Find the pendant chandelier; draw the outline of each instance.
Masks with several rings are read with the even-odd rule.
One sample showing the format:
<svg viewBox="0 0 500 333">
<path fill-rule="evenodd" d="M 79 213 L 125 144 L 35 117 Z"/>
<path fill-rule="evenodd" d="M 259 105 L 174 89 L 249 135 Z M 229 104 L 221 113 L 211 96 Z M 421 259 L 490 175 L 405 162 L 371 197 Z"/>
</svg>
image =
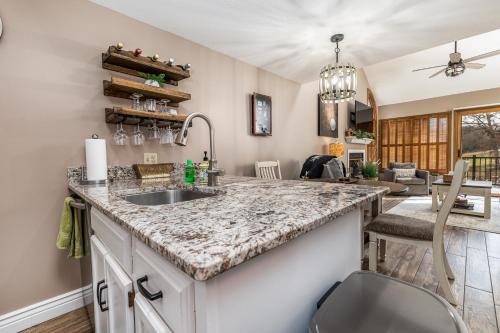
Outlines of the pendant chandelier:
<svg viewBox="0 0 500 333">
<path fill-rule="evenodd" d="M 321 102 L 326 103 L 338 103 L 351 100 L 355 97 L 357 84 L 356 77 L 356 68 L 350 64 L 338 64 L 340 50 L 338 43 L 343 40 L 344 36 L 343 34 L 336 34 L 331 37 L 331 42 L 336 44 L 335 52 L 336 56 L 336 61 L 335 65 L 328 64 L 321 69 L 319 86 Z"/>
</svg>

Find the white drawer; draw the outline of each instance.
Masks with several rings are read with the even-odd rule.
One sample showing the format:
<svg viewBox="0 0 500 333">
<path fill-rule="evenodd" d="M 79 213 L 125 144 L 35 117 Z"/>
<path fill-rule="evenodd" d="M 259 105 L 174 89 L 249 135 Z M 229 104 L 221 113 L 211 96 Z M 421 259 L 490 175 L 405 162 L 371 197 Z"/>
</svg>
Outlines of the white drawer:
<svg viewBox="0 0 500 333">
<path fill-rule="evenodd" d="M 194 294 L 194 281 L 142 242 L 134 237 L 133 240 L 133 277 L 136 293 L 140 293 L 147 298 L 144 291 L 139 287 L 138 280 L 147 277 L 148 280 L 140 283 L 149 293 L 154 294 L 161 291 L 162 297 L 155 300 L 147 300 L 171 329 L 174 333 L 194 333 L 195 329 Z"/>
<path fill-rule="evenodd" d="M 92 228 L 95 234 L 99 239 L 114 256 L 125 271 L 130 275 L 132 274 L 132 238 L 130 233 L 121 227 L 95 208 L 91 208 L 91 222 Z"/>
</svg>

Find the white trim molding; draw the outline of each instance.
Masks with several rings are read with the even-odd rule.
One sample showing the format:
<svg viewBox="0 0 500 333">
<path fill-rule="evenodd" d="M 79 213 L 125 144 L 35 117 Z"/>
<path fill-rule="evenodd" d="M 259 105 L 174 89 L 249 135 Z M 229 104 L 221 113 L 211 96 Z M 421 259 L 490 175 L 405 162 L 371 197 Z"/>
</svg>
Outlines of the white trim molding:
<svg viewBox="0 0 500 333">
<path fill-rule="evenodd" d="M 28 306 L 0 316 L 0 332 L 4 333 L 17 332 L 31 327 L 64 314 L 82 307 L 85 305 L 90 303 L 92 299 L 92 285 L 86 286 Z"/>
</svg>

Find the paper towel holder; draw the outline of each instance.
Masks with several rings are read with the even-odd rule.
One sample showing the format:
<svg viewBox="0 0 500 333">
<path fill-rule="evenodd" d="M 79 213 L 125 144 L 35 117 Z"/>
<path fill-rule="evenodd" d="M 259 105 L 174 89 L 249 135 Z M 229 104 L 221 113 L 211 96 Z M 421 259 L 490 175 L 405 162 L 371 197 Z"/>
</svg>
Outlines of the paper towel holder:
<svg viewBox="0 0 500 333">
<path fill-rule="evenodd" d="M 106 179 L 102 180 L 87 180 L 86 177 L 86 168 L 85 166 L 81 166 L 80 169 L 81 178 L 79 182 L 82 185 L 102 185 L 107 184 L 107 180 Z"/>
<path fill-rule="evenodd" d="M 85 166 L 81 166 L 80 169 L 80 184 L 83 185 L 103 185 L 107 184 L 107 179 L 101 180 L 87 180 L 86 177 L 86 168 Z M 99 136 L 96 134 L 92 134 L 91 138 L 94 139 L 99 139 Z"/>
</svg>

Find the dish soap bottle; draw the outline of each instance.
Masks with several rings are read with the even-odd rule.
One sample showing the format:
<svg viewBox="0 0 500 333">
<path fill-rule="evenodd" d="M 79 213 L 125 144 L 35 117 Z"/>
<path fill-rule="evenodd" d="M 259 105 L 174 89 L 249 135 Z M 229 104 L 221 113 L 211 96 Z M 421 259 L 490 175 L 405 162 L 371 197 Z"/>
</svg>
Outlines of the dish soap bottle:
<svg viewBox="0 0 500 333">
<path fill-rule="evenodd" d="M 187 160 L 186 162 L 185 171 L 185 175 L 184 179 L 186 184 L 193 184 L 195 179 L 195 170 L 191 160 Z"/>
<path fill-rule="evenodd" d="M 202 161 L 199 165 L 199 173 L 198 180 L 199 178 L 199 183 L 203 184 L 207 184 L 208 182 L 208 173 L 209 163 L 207 155 L 207 151 L 204 151 L 204 155 L 203 162 Z"/>
</svg>

